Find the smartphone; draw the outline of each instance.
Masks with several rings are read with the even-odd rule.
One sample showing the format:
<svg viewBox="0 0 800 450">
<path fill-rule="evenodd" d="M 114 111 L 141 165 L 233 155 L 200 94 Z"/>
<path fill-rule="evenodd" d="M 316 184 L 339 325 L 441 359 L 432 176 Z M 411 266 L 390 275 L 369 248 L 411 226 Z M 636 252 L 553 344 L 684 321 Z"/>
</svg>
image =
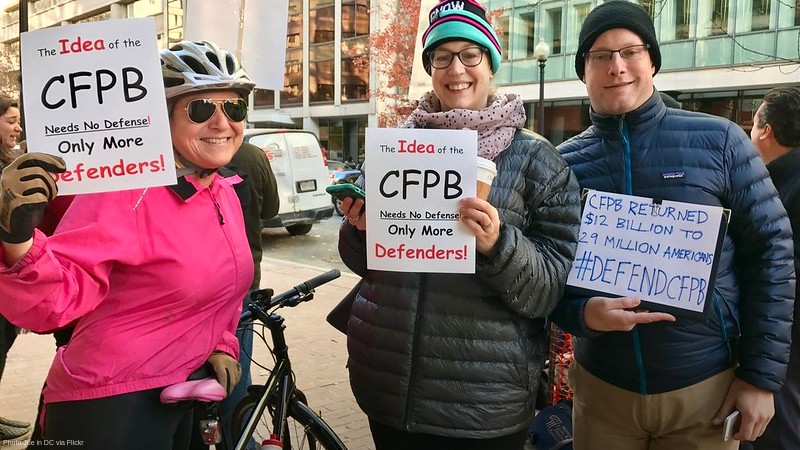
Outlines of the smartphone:
<svg viewBox="0 0 800 450">
<path fill-rule="evenodd" d="M 328 193 L 337 199 L 341 201 L 345 198 L 350 197 L 354 199 L 360 199 L 365 200 L 365 192 L 361 189 L 355 185 L 350 183 L 344 183 L 340 184 L 336 184 L 330 185 L 325 189 Z"/>
<path fill-rule="evenodd" d="M 725 418 L 723 425 L 723 441 L 729 441 L 736 430 L 734 428 L 740 415 L 740 411 L 735 410 Z"/>
</svg>

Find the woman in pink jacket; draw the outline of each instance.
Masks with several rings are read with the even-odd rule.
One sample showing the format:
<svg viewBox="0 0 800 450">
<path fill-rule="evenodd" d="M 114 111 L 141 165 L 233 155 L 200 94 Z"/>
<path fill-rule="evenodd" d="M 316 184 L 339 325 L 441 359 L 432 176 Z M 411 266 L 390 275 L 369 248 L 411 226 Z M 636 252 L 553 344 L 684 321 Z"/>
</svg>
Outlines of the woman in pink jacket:
<svg viewBox="0 0 800 450">
<path fill-rule="evenodd" d="M 51 238 L 34 228 L 45 206 L 57 193 L 52 174 L 66 169 L 59 157 L 32 152 L 17 159 L 2 172 L 0 189 L 4 194 L 0 204 L 0 293 L 0 313 L 17 325 L 37 331 L 55 330 L 81 317 L 69 344 L 59 349 L 46 380 L 44 434 L 47 442 L 80 443 L 82 449 L 186 449 L 193 425 L 190 404 L 164 405 L 158 399 L 163 387 L 186 380 L 191 373 L 208 362 L 229 392 L 240 376 L 237 341 L 234 334 L 244 296 L 253 277 L 253 264 L 244 229 L 242 210 L 233 187 L 239 177 L 227 177 L 217 170 L 227 164 L 242 142 L 247 97 L 254 85 L 232 54 L 206 42 L 182 42 L 160 54 L 169 111 L 170 128 L 179 177 L 177 185 L 77 196 Z"/>
</svg>

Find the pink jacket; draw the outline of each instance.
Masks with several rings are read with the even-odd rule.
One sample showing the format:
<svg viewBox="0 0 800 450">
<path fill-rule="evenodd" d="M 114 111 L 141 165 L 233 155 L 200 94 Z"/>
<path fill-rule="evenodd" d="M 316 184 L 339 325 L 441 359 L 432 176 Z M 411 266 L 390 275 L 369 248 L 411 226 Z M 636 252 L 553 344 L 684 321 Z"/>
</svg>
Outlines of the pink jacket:
<svg viewBox="0 0 800 450">
<path fill-rule="evenodd" d="M 31 251 L 13 267 L 0 266 L 0 313 L 19 326 L 42 332 L 55 329 L 81 318 L 68 346 L 59 348 L 47 378 L 44 403 L 99 398 L 166 386 L 186 379 L 189 374 L 203 364 L 211 353 L 217 349 L 238 358 L 238 344 L 234 334 L 243 300 L 252 279 L 253 263 L 245 234 L 241 207 L 232 185 L 242 179 L 217 176 L 208 189 L 184 178 L 175 186 L 77 196 L 51 238 L 37 231 Z"/>
</svg>

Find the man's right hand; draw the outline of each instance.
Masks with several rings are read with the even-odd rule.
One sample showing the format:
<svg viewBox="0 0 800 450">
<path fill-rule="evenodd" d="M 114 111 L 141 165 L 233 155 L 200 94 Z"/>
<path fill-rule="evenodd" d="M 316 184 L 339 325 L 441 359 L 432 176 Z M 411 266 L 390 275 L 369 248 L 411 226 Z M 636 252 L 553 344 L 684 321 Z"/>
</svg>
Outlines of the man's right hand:
<svg viewBox="0 0 800 450">
<path fill-rule="evenodd" d="M 39 153 L 28 153 L 17 158 L 3 170 L 0 176 L 0 241 L 12 244 L 22 243 L 30 240 L 33 235 L 34 229 L 38 224 L 48 203 L 57 196 L 57 186 L 51 173 L 61 173 L 67 169 L 64 160 L 57 156 Z"/>
<path fill-rule="evenodd" d="M 638 324 L 662 321 L 676 321 L 675 317 L 666 313 L 652 312 L 636 309 L 642 301 L 637 298 L 631 297 L 608 298 L 604 297 L 592 297 L 587 302 L 584 308 L 584 319 L 587 327 L 596 331 L 630 331 Z"/>
</svg>

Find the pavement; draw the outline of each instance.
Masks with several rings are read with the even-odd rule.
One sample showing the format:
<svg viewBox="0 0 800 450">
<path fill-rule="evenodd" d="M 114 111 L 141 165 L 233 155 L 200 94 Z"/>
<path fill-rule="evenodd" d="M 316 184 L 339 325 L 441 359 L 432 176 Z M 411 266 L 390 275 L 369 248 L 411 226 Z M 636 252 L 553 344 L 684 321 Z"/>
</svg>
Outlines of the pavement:
<svg viewBox="0 0 800 450">
<path fill-rule="evenodd" d="M 343 272 L 341 277 L 317 288 L 314 299 L 293 308 L 282 308 L 279 313 L 285 318 L 287 342 L 298 387 L 306 394 L 310 407 L 319 413 L 340 437 L 350 450 L 374 450 L 367 419 L 354 400 L 349 384 L 346 366 L 346 337 L 325 321 L 325 316 L 356 283 L 358 279 L 354 274 Z M 55 352 L 53 336 L 27 333 L 19 336 L 9 354 L 0 389 L 0 417 L 34 422 L 40 391 Z M 272 287 L 277 294 L 330 269 L 264 257 L 262 264 L 262 287 Z M 254 349 L 254 360 L 271 368 L 271 357 L 265 345 L 256 338 Z M 0 442 L 0 450 L 22 450 L 28 445 L 27 435 L 16 440 Z M 253 383 L 265 383 L 269 372 L 254 365 L 252 369 Z M 528 443 L 526 450 L 534 448 Z"/>
</svg>

